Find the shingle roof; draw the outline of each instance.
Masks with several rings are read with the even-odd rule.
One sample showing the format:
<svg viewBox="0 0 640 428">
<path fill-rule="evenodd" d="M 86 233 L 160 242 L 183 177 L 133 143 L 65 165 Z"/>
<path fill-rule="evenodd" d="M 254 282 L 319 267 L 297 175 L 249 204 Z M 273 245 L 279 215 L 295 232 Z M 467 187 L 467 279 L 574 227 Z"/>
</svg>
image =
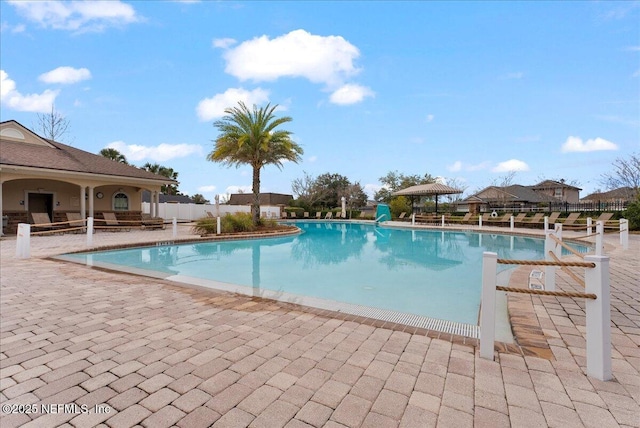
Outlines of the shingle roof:
<svg viewBox="0 0 640 428">
<path fill-rule="evenodd" d="M 161 176 L 133 166 L 114 161 L 104 157 L 60 143 L 42 138 L 53 147 L 48 147 L 43 145 L 27 144 L 20 142 L 0 139 L 0 164 L 54 170 L 108 175 L 161 181 L 166 183 L 175 182 L 174 180 Z"/>
<path fill-rule="evenodd" d="M 544 194 L 539 192 L 535 192 L 530 186 L 514 185 L 504 187 L 494 186 L 490 186 L 475 194 L 464 199 L 463 202 L 481 201 L 488 202 L 527 202 L 531 203 L 550 202 L 557 202 L 557 199 L 552 196 Z M 504 197 L 498 197 L 490 198 L 478 196 L 489 189 L 495 189 L 495 191 L 504 194 Z"/>
</svg>

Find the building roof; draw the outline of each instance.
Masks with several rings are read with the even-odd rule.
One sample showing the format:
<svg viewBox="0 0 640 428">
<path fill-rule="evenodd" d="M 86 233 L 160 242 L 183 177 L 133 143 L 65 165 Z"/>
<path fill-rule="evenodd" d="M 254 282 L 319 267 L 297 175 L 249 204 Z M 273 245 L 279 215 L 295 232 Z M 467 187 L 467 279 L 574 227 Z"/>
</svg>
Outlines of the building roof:
<svg viewBox="0 0 640 428">
<path fill-rule="evenodd" d="M 164 184 L 174 184 L 175 180 L 146 171 L 137 167 L 114 161 L 104 157 L 57 142 L 40 137 L 14 120 L 0 122 L 0 165 L 33 168 L 58 171 L 97 174 L 158 181 Z"/>
<path fill-rule="evenodd" d="M 623 187 L 615 189 L 604 192 L 595 192 L 586 196 L 580 200 L 584 201 L 604 201 L 614 199 L 626 200 L 633 199 L 637 195 L 637 191 L 630 187 Z"/>
<path fill-rule="evenodd" d="M 293 196 L 289 194 L 269 193 L 260 193 L 260 205 L 269 205 L 273 206 L 278 205 L 287 205 L 293 198 Z M 231 194 L 228 205 L 249 205 L 253 203 L 253 193 L 246 193 L 242 194 Z"/>
<path fill-rule="evenodd" d="M 490 186 L 468 197 L 460 202 L 467 203 L 482 202 L 486 203 L 493 202 L 513 202 L 530 203 L 553 202 L 557 202 L 556 198 L 533 190 L 533 186 L 511 185 L 506 187 L 494 186 Z"/>
<path fill-rule="evenodd" d="M 186 203 L 184 204 L 194 203 L 194 201 L 191 197 L 184 195 L 170 195 L 161 193 L 157 196 L 159 196 L 159 203 Z M 147 191 L 142 191 L 141 198 L 142 202 L 150 203 L 151 199 L 151 192 Z"/>
<path fill-rule="evenodd" d="M 579 190 L 583 190 L 575 186 L 570 185 L 564 182 L 564 180 L 559 181 L 551 180 L 545 180 L 535 185 L 529 186 L 533 189 L 539 190 L 546 189 L 554 189 L 560 187 L 574 189 Z"/>
</svg>

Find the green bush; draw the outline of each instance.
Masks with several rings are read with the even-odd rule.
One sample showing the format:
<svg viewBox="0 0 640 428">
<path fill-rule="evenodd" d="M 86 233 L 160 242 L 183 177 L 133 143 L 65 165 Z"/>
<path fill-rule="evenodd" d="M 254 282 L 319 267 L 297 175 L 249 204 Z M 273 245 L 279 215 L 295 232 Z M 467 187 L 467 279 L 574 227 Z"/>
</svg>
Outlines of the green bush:
<svg viewBox="0 0 640 428">
<path fill-rule="evenodd" d="M 635 231 L 640 230 L 640 197 L 639 195 L 635 202 L 630 203 L 626 210 L 625 210 L 623 214 L 625 218 L 629 221 L 629 229 Z"/>
<path fill-rule="evenodd" d="M 411 212 L 411 202 L 408 197 L 400 196 L 390 200 L 389 207 L 393 218 L 397 218 L 402 212 L 406 212 L 408 216 Z"/>
<path fill-rule="evenodd" d="M 208 217 L 204 217 L 196 220 L 196 224 L 192 228 L 194 234 L 215 234 L 217 231 L 217 225 L 216 218 Z"/>
<path fill-rule="evenodd" d="M 221 218 L 221 223 L 222 233 L 246 232 L 255 230 L 251 213 L 236 213 L 232 214 L 227 214 Z"/>
</svg>

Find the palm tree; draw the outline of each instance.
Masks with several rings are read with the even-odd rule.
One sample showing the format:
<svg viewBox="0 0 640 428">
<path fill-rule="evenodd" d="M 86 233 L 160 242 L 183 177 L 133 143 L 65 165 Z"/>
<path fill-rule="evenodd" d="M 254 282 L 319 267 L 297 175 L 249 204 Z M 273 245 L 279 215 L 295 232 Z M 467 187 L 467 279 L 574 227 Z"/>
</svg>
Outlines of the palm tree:
<svg viewBox="0 0 640 428">
<path fill-rule="evenodd" d="M 237 166 L 247 164 L 251 166 L 253 171 L 252 189 L 254 196 L 251 210 L 254 224 L 258 225 L 260 221 L 260 205 L 259 201 L 260 187 L 260 170 L 267 165 L 272 164 L 282 169 L 284 161 L 300 162 L 303 149 L 289 137 L 293 134 L 289 131 L 274 129 L 285 123 L 293 120 L 289 117 L 276 118 L 273 113 L 278 106 L 269 104 L 265 107 L 258 107 L 254 105 L 251 112 L 243 102 L 239 102 L 239 106 L 225 109 L 226 116 L 213 124 L 221 134 L 216 138 L 214 150 L 207 156 L 207 160 Z"/>
<path fill-rule="evenodd" d="M 124 164 L 128 164 L 128 163 L 124 155 L 122 154 L 117 150 L 113 148 L 104 148 L 98 153 L 102 156 L 107 158 Z"/>
<path fill-rule="evenodd" d="M 152 164 L 148 162 L 141 168 L 152 173 L 166 177 L 177 181 L 178 176 L 178 172 L 176 172 L 171 168 L 159 165 L 158 163 Z M 178 194 L 177 185 L 163 185 L 161 188 L 161 192 L 165 194 L 172 195 Z"/>
</svg>

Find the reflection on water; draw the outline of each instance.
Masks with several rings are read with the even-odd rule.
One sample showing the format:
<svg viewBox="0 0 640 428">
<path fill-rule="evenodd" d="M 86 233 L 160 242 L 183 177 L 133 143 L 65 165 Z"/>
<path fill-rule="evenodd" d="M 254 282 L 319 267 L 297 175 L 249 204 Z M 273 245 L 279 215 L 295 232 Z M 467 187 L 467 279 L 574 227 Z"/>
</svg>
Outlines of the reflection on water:
<svg viewBox="0 0 640 428">
<path fill-rule="evenodd" d="M 253 240 L 189 244 L 93 253 L 91 263 L 105 263 L 212 280 L 251 287 L 254 296 L 261 296 L 264 289 L 272 291 L 352 303 L 474 324 L 477 320 L 480 296 L 482 251 L 495 251 L 501 258 L 524 259 L 543 259 L 543 241 L 538 239 L 488 234 L 418 230 L 390 229 L 366 224 L 297 222 L 303 233 L 297 236 Z M 75 258 L 83 258 L 89 263 L 87 255 L 71 255 Z"/>
</svg>

